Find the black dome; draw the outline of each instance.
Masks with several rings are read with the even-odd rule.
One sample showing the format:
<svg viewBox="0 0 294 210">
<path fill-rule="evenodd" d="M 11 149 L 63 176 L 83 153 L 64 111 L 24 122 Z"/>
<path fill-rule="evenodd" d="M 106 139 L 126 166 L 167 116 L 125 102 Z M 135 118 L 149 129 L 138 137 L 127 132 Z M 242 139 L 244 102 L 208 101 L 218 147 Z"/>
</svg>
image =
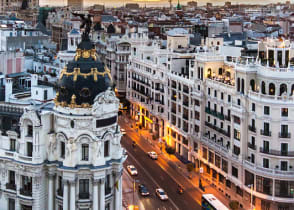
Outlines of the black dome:
<svg viewBox="0 0 294 210">
<path fill-rule="evenodd" d="M 112 87 L 112 81 L 110 72 L 108 68 L 98 59 L 95 47 L 92 42 L 88 39 L 84 39 L 78 46 L 74 60 L 68 63 L 67 67 L 62 70 L 58 83 L 58 90 L 55 101 L 56 105 L 67 106 L 74 108 L 77 107 L 90 107 L 93 103 L 96 96 L 100 93 L 106 91 L 110 87 Z"/>
</svg>

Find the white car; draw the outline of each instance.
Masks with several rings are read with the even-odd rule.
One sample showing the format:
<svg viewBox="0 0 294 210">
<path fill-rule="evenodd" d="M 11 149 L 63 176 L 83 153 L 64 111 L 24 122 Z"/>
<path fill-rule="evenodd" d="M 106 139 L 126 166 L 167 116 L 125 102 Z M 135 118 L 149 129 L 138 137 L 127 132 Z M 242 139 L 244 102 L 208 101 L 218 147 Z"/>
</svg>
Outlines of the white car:
<svg viewBox="0 0 294 210">
<path fill-rule="evenodd" d="M 157 188 L 156 190 L 156 194 L 160 199 L 161 200 L 168 200 L 168 197 L 164 190 L 161 188 Z"/>
<path fill-rule="evenodd" d="M 148 155 L 151 159 L 156 160 L 158 159 L 158 156 L 156 152 L 152 151 L 147 153 L 149 154 Z"/>
<path fill-rule="evenodd" d="M 122 129 L 121 127 L 120 131 L 122 135 L 125 135 L 126 133 L 125 129 Z"/>
<path fill-rule="evenodd" d="M 128 165 L 127 168 L 128 172 L 133 176 L 138 175 L 137 169 L 136 169 L 134 165 Z"/>
</svg>

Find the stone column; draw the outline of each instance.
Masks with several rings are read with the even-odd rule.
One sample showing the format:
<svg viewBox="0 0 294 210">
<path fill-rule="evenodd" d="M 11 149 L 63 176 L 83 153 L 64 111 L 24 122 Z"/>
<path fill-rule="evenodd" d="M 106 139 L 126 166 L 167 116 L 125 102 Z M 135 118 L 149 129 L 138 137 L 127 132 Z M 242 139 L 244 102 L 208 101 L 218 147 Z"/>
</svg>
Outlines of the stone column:
<svg viewBox="0 0 294 210">
<path fill-rule="evenodd" d="M 99 204 L 98 197 L 98 184 L 97 180 L 94 180 L 93 183 L 93 208 L 92 206 L 93 210 L 98 210 L 98 205 L 99 207 L 98 202 Z"/>
<path fill-rule="evenodd" d="M 121 206 L 120 191 L 122 190 L 121 187 L 121 180 L 120 175 L 118 172 L 115 177 L 115 183 L 116 181 L 114 191 L 115 204 L 115 208 L 113 209 L 120 210 L 122 205 Z"/>
<path fill-rule="evenodd" d="M 54 195 L 53 197 L 54 193 L 54 176 L 51 174 L 50 173 L 48 177 L 49 181 L 49 185 L 48 198 L 48 210 L 54 210 L 54 197 L 53 199 Z"/>
<path fill-rule="evenodd" d="M 63 192 L 63 210 L 69 210 L 68 205 L 68 183 L 65 179 L 64 183 Z"/>
<path fill-rule="evenodd" d="M 76 209 L 75 202 L 76 204 L 75 197 L 76 199 L 75 192 L 75 182 L 74 180 L 70 182 L 70 210 L 74 210 Z"/>
<path fill-rule="evenodd" d="M 99 194 L 100 199 L 99 200 L 100 204 L 100 208 L 99 208 L 100 210 L 105 209 L 105 178 L 101 178 L 103 179 L 100 179 L 100 183 Z"/>
</svg>

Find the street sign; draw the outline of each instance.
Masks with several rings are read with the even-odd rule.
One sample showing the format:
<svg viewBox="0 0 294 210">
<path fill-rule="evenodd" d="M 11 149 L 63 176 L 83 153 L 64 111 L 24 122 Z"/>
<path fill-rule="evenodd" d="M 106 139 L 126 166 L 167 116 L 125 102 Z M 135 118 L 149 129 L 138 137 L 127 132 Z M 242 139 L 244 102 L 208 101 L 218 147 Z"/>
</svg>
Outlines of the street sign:
<svg viewBox="0 0 294 210">
<path fill-rule="evenodd" d="M 200 167 L 200 170 L 199 170 L 202 175 L 203 172 L 203 167 Z"/>
</svg>

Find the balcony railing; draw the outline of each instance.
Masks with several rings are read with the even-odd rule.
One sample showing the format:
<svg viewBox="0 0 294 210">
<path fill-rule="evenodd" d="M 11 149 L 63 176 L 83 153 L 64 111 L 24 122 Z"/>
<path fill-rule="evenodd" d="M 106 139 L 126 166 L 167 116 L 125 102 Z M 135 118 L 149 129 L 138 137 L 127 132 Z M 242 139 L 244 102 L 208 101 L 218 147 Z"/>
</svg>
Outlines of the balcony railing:
<svg viewBox="0 0 294 210">
<path fill-rule="evenodd" d="M 12 190 L 16 190 L 16 186 L 15 183 L 6 183 L 6 189 Z"/>
<path fill-rule="evenodd" d="M 256 132 L 256 127 L 251 125 L 249 125 L 248 128 L 250 131 L 255 132 Z"/>
<path fill-rule="evenodd" d="M 225 116 L 225 120 L 230 121 L 231 121 L 231 116 Z"/>
<path fill-rule="evenodd" d="M 22 189 L 24 188 L 20 189 L 20 194 L 26 196 L 32 196 L 32 190 Z"/>
<path fill-rule="evenodd" d="M 281 151 L 277 150 L 267 149 L 260 147 L 260 152 L 266 154 L 278 156 L 281 156 L 294 157 L 294 151 Z"/>
<path fill-rule="evenodd" d="M 224 120 L 224 116 L 223 113 L 219 113 L 221 112 L 217 113 L 217 117 L 222 120 Z"/>
<path fill-rule="evenodd" d="M 279 138 L 291 138 L 291 133 L 279 132 Z"/>
<path fill-rule="evenodd" d="M 253 144 L 248 142 L 248 147 L 254 150 L 256 150 L 256 145 Z"/>
<path fill-rule="evenodd" d="M 83 193 L 79 193 L 79 198 L 82 199 L 89 199 L 89 193 L 87 192 L 81 192 Z"/>
<path fill-rule="evenodd" d="M 271 131 L 265 130 L 260 130 L 260 134 L 266 136 L 271 136 Z"/>
</svg>

